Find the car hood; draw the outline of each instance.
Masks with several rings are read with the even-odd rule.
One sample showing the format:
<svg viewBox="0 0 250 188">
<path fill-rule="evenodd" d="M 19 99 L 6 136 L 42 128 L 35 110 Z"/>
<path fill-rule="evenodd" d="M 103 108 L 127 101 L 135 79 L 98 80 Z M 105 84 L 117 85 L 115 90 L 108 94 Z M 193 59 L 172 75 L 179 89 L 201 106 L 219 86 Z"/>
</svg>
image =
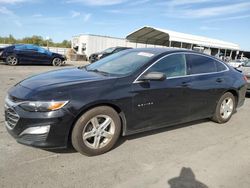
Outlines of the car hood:
<svg viewBox="0 0 250 188">
<path fill-rule="evenodd" d="M 98 73 L 93 72 L 89 72 L 82 68 L 66 68 L 68 69 L 63 69 L 55 71 L 52 71 L 34 76 L 28 78 L 20 82 L 19 85 L 32 90 L 35 90 L 46 87 L 47 88 L 53 86 L 61 85 L 63 86 L 72 84 L 77 83 L 91 82 L 111 78 Z"/>
</svg>

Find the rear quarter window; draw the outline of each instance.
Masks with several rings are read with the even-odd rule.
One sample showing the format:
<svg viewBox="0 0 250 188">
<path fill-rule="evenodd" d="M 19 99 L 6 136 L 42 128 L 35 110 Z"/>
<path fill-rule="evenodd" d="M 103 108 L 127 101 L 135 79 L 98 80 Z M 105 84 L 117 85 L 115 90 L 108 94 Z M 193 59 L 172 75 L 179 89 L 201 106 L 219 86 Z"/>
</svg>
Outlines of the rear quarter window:
<svg viewBox="0 0 250 188">
<path fill-rule="evenodd" d="M 217 72 L 219 72 L 227 70 L 226 64 L 225 66 L 223 62 L 220 62 L 215 60 L 215 61 Z"/>
</svg>

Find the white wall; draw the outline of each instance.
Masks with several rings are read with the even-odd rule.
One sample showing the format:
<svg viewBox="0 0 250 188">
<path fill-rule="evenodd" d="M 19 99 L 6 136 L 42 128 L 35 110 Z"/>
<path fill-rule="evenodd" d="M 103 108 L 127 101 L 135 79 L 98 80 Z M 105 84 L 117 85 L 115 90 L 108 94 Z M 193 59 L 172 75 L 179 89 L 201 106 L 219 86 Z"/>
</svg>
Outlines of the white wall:
<svg viewBox="0 0 250 188">
<path fill-rule="evenodd" d="M 109 37 L 105 36 L 89 35 L 84 35 L 86 34 L 82 35 L 76 36 L 72 38 L 72 47 L 77 46 L 78 46 L 78 50 L 77 53 L 80 54 L 84 54 L 84 52 L 87 56 L 88 57 L 93 53 L 99 52 L 111 47 L 121 46 L 122 47 L 142 48 L 150 47 L 154 48 L 155 47 L 163 47 L 165 46 L 149 45 L 151 44 L 133 43 L 126 40 L 127 39 Z M 82 50 L 82 48 L 86 43 L 86 49 L 83 53 Z"/>
</svg>

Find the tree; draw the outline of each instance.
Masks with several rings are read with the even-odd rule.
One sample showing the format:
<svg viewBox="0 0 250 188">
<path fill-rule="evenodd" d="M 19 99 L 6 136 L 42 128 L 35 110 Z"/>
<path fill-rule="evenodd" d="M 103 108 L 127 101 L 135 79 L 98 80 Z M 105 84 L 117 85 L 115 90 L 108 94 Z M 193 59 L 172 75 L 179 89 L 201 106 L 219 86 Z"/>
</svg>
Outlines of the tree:
<svg viewBox="0 0 250 188">
<path fill-rule="evenodd" d="M 0 43 L 5 44 L 33 44 L 41 46 L 47 46 L 47 41 L 47 40 L 40 36 L 34 35 L 30 37 L 25 37 L 21 39 L 15 39 L 11 34 L 7 37 L 0 37 Z M 70 48 L 71 46 L 71 41 L 65 40 L 61 41 L 63 42 L 57 43 L 53 42 L 53 41 L 51 38 L 48 42 L 49 42 L 49 46 L 54 47 L 59 47 Z"/>
</svg>

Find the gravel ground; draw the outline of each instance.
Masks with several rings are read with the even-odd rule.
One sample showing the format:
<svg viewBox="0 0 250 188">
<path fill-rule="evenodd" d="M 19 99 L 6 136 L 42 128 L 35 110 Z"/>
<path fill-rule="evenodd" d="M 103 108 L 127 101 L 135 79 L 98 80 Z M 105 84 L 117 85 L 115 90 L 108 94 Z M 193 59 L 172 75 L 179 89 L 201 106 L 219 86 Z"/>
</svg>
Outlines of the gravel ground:
<svg viewBox="0 0 250 188">
<path fill-rule="evenodd" d="M 82 187 L 86 188 L 90 187 L 105 188 L 115 187 L 122 188 L 143 188 L 160 187 L 169 188 L 189 188 L 193 187 L 200 188 L 206 187 L 217 188 L 250 188 L 250 118 L 249 114 L 250 106 L 250 98 L 247 98 L 244 106 L 238 110 L 229 123 L 221 125 L 205 120 L 190 123 L 177 126 L 121 138 L 115 149 L 103 155 L 94 157 L 87 157 L 80 154 L 71 149 L 54 151 L 47 151 L 18 144 L 7 132 L 4 126 L 4 118 L 3 114 L 4 98 L 8 89 L 14 84 L 28 76 L 39 73 L 59 68 L 48 66 L 19 66 L 13 67 L 4 65 L 0 62 L 0 78 L 1 82 L 0 99 L 0 104 L 2 107 L 0 111 L 0 188 L 9 187 L 43 187 L 47 188 L 52 187 Z M 82 62 L 80 63 L 74 62 L 66 67 L 85 64 Z"/>
</svg>

